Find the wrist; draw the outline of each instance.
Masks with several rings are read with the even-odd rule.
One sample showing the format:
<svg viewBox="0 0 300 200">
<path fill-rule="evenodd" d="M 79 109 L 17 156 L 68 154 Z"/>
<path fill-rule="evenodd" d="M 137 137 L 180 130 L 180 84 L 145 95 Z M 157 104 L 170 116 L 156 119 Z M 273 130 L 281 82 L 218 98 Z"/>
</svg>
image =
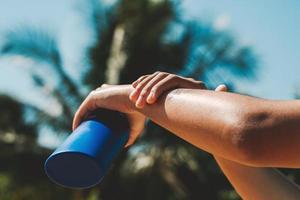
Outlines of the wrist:
<svg viewBox="0 0 300 200">
<path fill-rule="evenodd" d="M 126 103 L 125 103 L 128 107 L 128 109 L 132 112 L 138 112 L 141 110 L 139 109 L 135 106 L 135 102 L 131 101 L 129 97 L 130 95 L 135 89 L 132 85 L 123 85 L 125 86 L 124 91 L 124 96 L 125 94 L 124 98 L 126 101 Z"/>
</svg>

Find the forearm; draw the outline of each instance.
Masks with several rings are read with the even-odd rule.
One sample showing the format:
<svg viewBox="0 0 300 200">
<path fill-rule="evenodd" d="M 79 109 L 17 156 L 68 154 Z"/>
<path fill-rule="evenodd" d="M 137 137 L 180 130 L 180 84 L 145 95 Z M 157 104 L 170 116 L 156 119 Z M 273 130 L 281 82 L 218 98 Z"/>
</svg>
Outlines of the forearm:
<svg viewBox="0 0 300 200">
<path fill-rule="evenodd" d="M 241 122 L 242 114 L 245 109 L 250 107 L 258 101 L 254 98 L 223 92 L 216 92 L 205 90 L 179 89 L 169 92 L 164 96 L 155 104 L 146 106 L 142 109 L 138 110 L 156 123 L 169 130 L 173 133 L 192 144 L 204 150 L 217 155 L 240 162 L 244 162 L 244 152 L 240 148 L 243 141 L 242 135 L 239 135 L 239 126 L 242 126 Z"/>
<path fill-rule="evenodd" d="M 289 102 L 271 101 L 230 93 L 188 89 L 177 89 L 165 94 L 156 104 L 146 106 L 138 111 L 142 113 L 158 124 L 167 129 L 192 144 L 215 155 L 231 160 L 248 165 L 259 166 L 297 167 L 300 163 L 298 146 L 300 139 L 299 134 L 300 106 L 299 101 L 290 103 Z M 299 107 L 293 109 L 295 105 Z"/>
<path fill-rule="evenodd" d="M 295 184 L 289 180 L 277 170 L 273 168 L 259 168 L 247 166 L 228 160 L 215 156 L 216 161 L 228 179 L 235 189 L 243 199 L 248 200 L 263 200 L 267 199 L 278 200 L 286 199 L 291 200 L 295 200 L 300 199 L 300 188 Z"/>
</svg>

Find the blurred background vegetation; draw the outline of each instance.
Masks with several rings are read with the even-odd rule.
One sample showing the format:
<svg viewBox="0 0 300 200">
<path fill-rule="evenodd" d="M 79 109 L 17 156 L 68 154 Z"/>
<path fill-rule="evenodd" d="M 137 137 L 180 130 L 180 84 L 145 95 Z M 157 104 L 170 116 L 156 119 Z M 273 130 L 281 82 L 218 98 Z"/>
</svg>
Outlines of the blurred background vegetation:
<svg viewBox="0 0 300 200">
<path fill-rule="evenodd" d="M 46 131 L 63 139 L 70 133 L 73 114 L 80 103 L 90 90 L 94 89 L 103 83 L 120 84 L 132 82 L 141 75 L 158 71 L 165 71 L 204 80 L 211 89 L 219 83 L 227 83 L 233 91 L 238 82 L 233 80 L 247 79 L 254 80 L 260 67 L 259 60 L 252 47 L 241 45 L 229 31 L 215 29 L 209 21 L 185 19 L 181 14 L 179 1 L 163 0 L 120 0 L 109 6 L 97 0 L 84 1 L 84 6 L 78 10 L 88 21 L 87 25 L 93 31 L 93 41 L 84 51 L 84 64 L 79 69 L 80 78 L 75 78 L 66 68 L 59 41 L 52 32 L 26 24 L 12 29 L 4 33 L 4 41 L 0 48 L 0 56 L 9 58 L 22 57 L 33 61 L 29 69 L 31 79 L 35 85 L 34 89 L 51 100 L 60 110 L 60 115 L 54 115 L 39 107 L 34 102 L 22 101 L 6 94 L 0 95 L 0 200 L 27 200 L 53 199 L 96 200 L 143 199 L 147 200 L 188 199 L 231 200 L 240 199 L 219 169 L 212 156 L 190 145 L 150 121 L 147 125 L 145 132 L 136 144 L 122 153 L 101 184 L 90 189 L 77 191 L 63 188 L 51 183 L 43 171 L 43 162 L 53 150 L 38 143 L 39 132 Z M 294 170 L 283 170 L 291 178 L 299 182 L 300 175 Z M 51 110 L 53 103 L 46 106 Z"/>
</svg>

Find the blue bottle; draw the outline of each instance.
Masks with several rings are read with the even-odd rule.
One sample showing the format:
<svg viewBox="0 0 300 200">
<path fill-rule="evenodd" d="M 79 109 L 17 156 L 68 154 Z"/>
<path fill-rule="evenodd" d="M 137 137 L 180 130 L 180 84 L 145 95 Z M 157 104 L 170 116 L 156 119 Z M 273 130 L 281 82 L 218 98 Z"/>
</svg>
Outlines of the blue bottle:
<svg viewBox="0 0 300 200">
<path fill-rule="evenodd" d="M 116 111 L 104 109 L 97 109 L 86 121 L 82 122 L 78 128 L 50 155 L 46 161 L 44 166 L 47 176 L 54 182 L 62 186 L 77 189 L 88 188 L 93 186 L 100 182 L 108 169 L 111 163 L 118 153 L 121 151 L 128 140 L 129 136 L 129 124 L 125 115 Z"/>
</svg>

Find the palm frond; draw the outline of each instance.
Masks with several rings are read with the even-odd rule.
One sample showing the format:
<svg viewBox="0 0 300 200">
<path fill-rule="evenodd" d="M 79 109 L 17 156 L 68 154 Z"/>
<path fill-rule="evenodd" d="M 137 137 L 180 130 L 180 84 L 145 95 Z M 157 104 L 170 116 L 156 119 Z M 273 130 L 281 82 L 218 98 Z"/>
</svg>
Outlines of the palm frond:
<svg viewBox="0 0 300 200">
<path fill-rule="evenodd" d="M 28 118 L 36 124 L 36 126 L 41 127 L 46 125 L 48 127 L 52 128 L 55 132 L 56 133 L 64 133 L 70 131 L 70 125 L 68 120 L 67 122 L 64 118 L 64 116 L 53 116 L 48 113 L 44 110 L 34 105 L 27 103 L 25 104 L 24 105 L 25 110 L 26 108 L 27 118 Z"/>
<path fill-rule="evenodd" d="M 255 78 L 255 72 L 257 65 L 257 61 L 256 57 L 253 53 L 252 49 L 248 47 L 242 47 L 238 45 L 235 41 L 233 37 L 230 33 L 216 31 L 210 24 L 204 25 L 206 24 L 197 23 L 193 25 L 195 30 L 193 36 L 194 36 L 190 53 L 190 58 L 185 69 L 185 73 L 182 73 L 186 76 L 190 76 L 195 78 L 204 80 L 210 71 L 214 70 L 217 68 L 221 68 L 228 71 L 228 73 L 245 78 Z"/>
<path fill-rule="evenodd" d="M 64 88 L 58 87 L 54 87 L 54 88 L 47 85 L 47 80 L 46 82 L 45 77 L 41 76 L 40 75 L 36 73 L 32 73 L 32 78 L 35 83 L 36 86 L 40 88 L 45 94 L 46 95 L 52 98 L 58 102 L 62 109 L 62 113 L 64 113 L 64 119 L 65 123 L 71 124 L 72 118 L 73 118 L 73 114 L 75 111 L 76 110 L 72 109 L 72 105 L 74 105 L 74 102 L 72 102 L 72 99 L 70 99 L 64 95 Z M 35 109 L 34 109 L 34 110 L 38 111 Z"/>
<path fill-rule="evenodd" d="M 82 99 L 82 96 L 79 91 L 76 84 L 68 74 L 67 74 L 62 65 L 62 57 L 57 43 L 55 37 L 48 32 L 31 26 L 22 26 L 24 27 L 17 28 L 7 32 L 4 37 L 5 39 L 4 44 L 0 50 L 1 56 L 8 55 L 19 55 L 24 56 L 39 62 L 46 62 L 54 71 L 58 76 L 63 85 L 63 87 L 67 93 L 67 96 L 72 97 L 78 105 Z"/>
<path fill-rule="evenodd" d="M 258 62 L 257 56 L 256 56 L 251 48 L 246 46 L 238 49 L 233 50 L 233 52 L 228 54 L 228 56 L 222 60 L 221 60 L 220 64 L 231 69 L 234 74 L 235 75 L 250 78 L 255 78 L 257 68 L 259 63 Z"/>
<path fill-rule="evenodd" d="M 61 55 L 58 47 L 56 41 L 53 36 L 46 32 L 31 26 L 24 26 L 22 27 L 16 28 L 12 30 L 7 32 L 4 36 L 5 41 L 3 46 L 0 51 L 2 55 L 21 55 L 40 61 L 45 62 L 45 61 L 50 63 L 56 67 L 60 67 L 62 63 Z"/>
</svg>

